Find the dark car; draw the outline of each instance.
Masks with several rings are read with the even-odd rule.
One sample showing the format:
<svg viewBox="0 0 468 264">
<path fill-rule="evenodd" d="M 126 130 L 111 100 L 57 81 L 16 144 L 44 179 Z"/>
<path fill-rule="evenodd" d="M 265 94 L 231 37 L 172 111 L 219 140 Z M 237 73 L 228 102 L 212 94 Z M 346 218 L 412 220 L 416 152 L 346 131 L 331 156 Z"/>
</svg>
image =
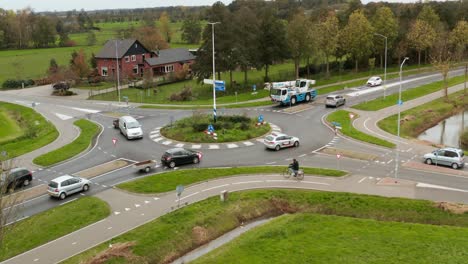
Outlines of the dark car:
<svg viewBox="0 0 468 264">
<path fill-rule="evenodd" d="M 174 167 L 179 165 L 192 163 L 195 164 L 199 163 L 202 157 L 202 153 L 200 152 L 182 148 L 174 148 L 166 151 L 163 155 L 161 159 L 161 163 L 166 166 L 170 168 L 174 168 Z"/>
<path fill-rule="evenodd" d="M 52 86 L 54 90 L 68 90 L 70 88 L 70 84 L 68 82 L 62 81 L 57 83 L 56 83 Z"/>
<path fill-rule="evenodd" d="M 113 127 L 116 129 L 120 128 L 119 127 L 119 119 L 114 119 L 113 122 Z"/>
<path fill-rule="evenodd" d="M 3 174 L 2 175 L 1 179 L 2 183 L 1 185 L 4 189 L 4 191 L 13 191 L 15 188 L 23 186 L 27 186 L 31 183 L 32 179 L 32 174 L 28 169 L 24 168 L 16 168 L 11 170 L 8 174 L 9 175 Z"/>
</svg>

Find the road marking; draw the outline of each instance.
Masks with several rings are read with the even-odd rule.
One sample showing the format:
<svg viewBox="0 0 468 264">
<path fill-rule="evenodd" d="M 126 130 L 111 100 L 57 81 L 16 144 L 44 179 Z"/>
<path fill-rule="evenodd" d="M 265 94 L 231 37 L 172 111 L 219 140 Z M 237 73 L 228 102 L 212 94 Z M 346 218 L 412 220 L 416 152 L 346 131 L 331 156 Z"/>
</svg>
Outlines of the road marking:
<svg viewBox="0 0 468 264">
<path fill-rule="evenodd" d="M 161 137 L 152 139 L 154 142 L 158 142 L 164 139 Z"/>
<path fill-rule="evenodd" d="M 106 228 L 109 230 L 113 228 L 111 227 Z"/>
<path fill-rule="evenodd" d="M 102 153 L 107 154 L 109 153 L 105 151 Z"/>
<path fill-rule="evenodd" d="M 268 165 L 275 164 L 277 162 L 267 162 L 269 163 L 265 163 Z"/>
<path fill-rule="evenodd" d="M 245 182 L 241 182 L 231 183 L 234 185 L 245 184 L 256 183 L 260 183 L 264 181 L 247 181 Z"/>
<path fill-rule="evenodd" d="M 151 134 L 148 136 L 152 139 L 159 137 L 161 136 L 158 134 Z"/>
<path fill-rule="evenodd" d="M 234 144 L 227 144 L 227 147 L 230 148 L 238 148 L 238 145 Z"/>
<path fill-rule="evenodd" d="M 307 155 L 305 154 L 301 154 L 303 155 L 299 155 L 298 157 L 303 157 Z"/>
<path fill-rule="evenodd" d="M 85 196 L 85 194 L 84 193 L 80 193 L 81 196 Z"/>
<path fill-rule="evenodd" d="M 159 198 L 157 197 L 153 197 L 154 200 L 159 200 Z"/>
<path fill-rule="evenodd" d="M 295 182 L 292 180 L 266 180 L 266 182 Z"/>
<path fill-rule="evenodd" d="M 373 179 L 375 178 L 373 177 L 367 177 L 372 180 Z"/>
<path fill-rule="evenodd" d="M 325 185 L 329 186 L 331 184 L 319 182 L 304 181 L 303 181 L 299 181 L 303 183 L 316 184 L 321 185 Z"/>
<path fill-rule="evenodd" d="M 192 145 L 192 147 L 190 148 L 195 149 L 200 149 L 201 147 L 201 145 Z"/>
<path fill-rule="evenodd" d="M 77 243 L 78 242 L 73 242 L 72 245 L 76 245 Z"/>
<path fill-rule="evenodd" d="M 367 177 L 364 177 L 358 181 L 358 183 L 362 183 L 366 178 L 367 180 Z"/>
<path fill-rule="evenodd" d="M 32 261 L 36 262 L 40 259 L 35 259 Z"/>
<path fill-rule="evenodd" d="M 264 142 L 264 139 L 262 138 L 257 138 L 256 141 L 260 142 Z"/>
<path fill-rule="evenodd" d="M 407 152 L 409 152 L 414 149 L 412 148 L 410 148 L 405 151 Z"/>
<path fill-rule="evenodd" d="M 146 214 L 142 213 L 141 212 L 141 216 L 144 216 Z"/>
<path fill-rule="evenodd" d="M 125 208 L 125 212 L 126 211 L 132 210 L 129 208 Z"/>
<path fill-rule="evenodd" d="M 163 127 L 156 127 L 155 130 L 159 130 Z"/>
<path fill-rule="evenodd" d="M 251 146 L 255 144 L 249 141 L 245 141 L 245 142 L 242 143 L 247 146 Z"/>
<path fill-rule="evenodd" d="M 102 150 L 101 147 L 98 147 L 98 150 Z"/>
<path fill-rule="evenodd" d="M 199 192 L 194 192 L 196 193 L 193 193 L 182 198 L 179 200 L 183 200 L 187 198 L 188 198 L 197 194 L 199 194 Z"/>
<path fill-rule="evenodd" d="M 137 208 L 141 206 L 140 204 L 135 204 L 136 209 Z"/>
<path fill-rule="evenodd" d="M 293 159 L 294 158 L 289 158 L 285 159 L 285 161 L 289 161 Z"/>
<path fill-rule="evenodd" d="M 416 187 L 427 188 L 440 189 L 452 191 L 464 192 L 468 193 L 468 190 L 459 189 L 453 188 L 437 185 L 422 183 L 418 183 L 417 182 Z"/>
<path fill-rule="evenodd" d="M 55 113 L 56 116 L 62 120 L 66 120 L 71 119 L 74 117 L 62 114 L 56 113 Z"/>
<path fill-rule="evenodd" d="M 117 156 L 112 154 L 111 157 L 116 158 L 117 158 Z"/>
<path fill-rule="evenodd" d="M 145 204 L 149 204 L 151 202 L 147 200 L 144 201 Z"/>
<path fill-rule="evenodd" d="M 179 143 L 174 146 L 181 148 L 185 145 L 183 143 Z"/>
<path fill-rule="evenodd" d="M 229 184 L 225 184 L 223 185 L 217 186 L 202 190 L 202 192 L 208 191 L 214 189 L 223 187 L 228 186 L 229 186 Z"/>
<path fill-rule="evenodd" d="M 71 107 L 71 109 L 72 109 L 84 112 L 91 113 L 98 113 L 101 111 L 90 109 L 79 108 Z"/>
<path fill-rule="evenodd" d="M 389 164 L 394 160 L 392 159 L 388 161 L 387 164 Z"/>
<path fill-rule="evenodd" d="M 209 145 L 209 149 L 219 149 L 220 148 L 219 145 Z"/>
<path fill-rule="evenodd" d="M 151 131 L 150 134 L 151 135 L 155 134 L 159 134 L 160 131 L 158 130 L 153 130 L 155 131 Z"/>
<path fill-rule="evenodd" d="M 77 200 L 77 198 L 73 198 L 75 199 L 70 200 L 60 204 L 60 205 L 64 205 L 73 201 Z"/>
<path fill-rule="evenodd" d="M 172 141 L 168 140 L 161 143 L 164 145 L 168 145 L 172 143 Z"/>
</svg>

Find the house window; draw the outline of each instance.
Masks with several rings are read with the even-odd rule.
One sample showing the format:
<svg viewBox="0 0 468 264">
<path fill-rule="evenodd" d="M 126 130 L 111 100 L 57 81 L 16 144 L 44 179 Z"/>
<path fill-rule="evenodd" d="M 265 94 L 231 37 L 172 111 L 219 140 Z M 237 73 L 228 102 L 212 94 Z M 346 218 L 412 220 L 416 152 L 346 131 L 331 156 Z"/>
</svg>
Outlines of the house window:
<svg viewBox="0 0 468 264">
<path fill-rule="evenodd" d="M 131 57 L 131 61 L 136 61 L 136 55 L 132 55 Z"/>
<path fill-rule="evenodd" d="M 125 56 L 125 62 L 129 62 L 130 60 L 129 56 Z"/>
<path fill-rule="evenodd" d="M 101 70 L 101 75 L 104 76 L 108 76 L 108 68 L 106 67 L 102 67 Z"/>
<path fill-rule="evenodd" d="M 174 66 L 172 65 L 167 65 L 165 66 L 165 70 L 166 74 L 168 72 L 173 72 L 174 70 Z"/>
<path fill-rule="evenodd" d="M 133 68 L 133 72 L 134 74 L 138 74 L 138 65 L 135 65 Z"/>
</svg>

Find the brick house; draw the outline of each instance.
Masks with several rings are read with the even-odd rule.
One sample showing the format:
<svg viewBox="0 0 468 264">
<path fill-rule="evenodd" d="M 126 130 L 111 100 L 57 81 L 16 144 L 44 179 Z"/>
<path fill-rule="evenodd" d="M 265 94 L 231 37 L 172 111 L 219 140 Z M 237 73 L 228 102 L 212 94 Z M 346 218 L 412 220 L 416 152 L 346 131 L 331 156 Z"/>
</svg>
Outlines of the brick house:
<svg viewBox="0 0 468 264">
<path fill-rule="evenodd" d="M 116 76 L 116 56 L 118 59 L 120 78 L 129 77 L 142 77 L 145 71 L 150 71 L 154 76 L 158 76 L 180 71 L 184 69 L 184 65 L 188 66 L 190 72 L 190 68 L 196 57 L 186 49 L 180 48 L 163 50 L 156 52 L 151 51 L 144 47 L 138 40 L 132 39 L 126 39 L 122 40 L 108 40 L 100 52 L 96 55 L 97 65 L 97 69 L 100 75 L 104 77 L 112 77 Z"/>
</svg>

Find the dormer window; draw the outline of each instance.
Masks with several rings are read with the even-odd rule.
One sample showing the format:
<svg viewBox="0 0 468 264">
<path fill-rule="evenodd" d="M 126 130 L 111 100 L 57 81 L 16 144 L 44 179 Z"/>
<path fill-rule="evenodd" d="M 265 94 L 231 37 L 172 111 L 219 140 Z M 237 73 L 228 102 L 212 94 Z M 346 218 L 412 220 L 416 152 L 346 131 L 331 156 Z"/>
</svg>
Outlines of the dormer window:
<svg viewBox="0 0 468 264">
<path fill-rule="evenodd" d="M 125 62 L 129 62 L 130 60 L 129 56 L 125 56 Z"/>
<path fill-rule="evenodd" d="M 132 62 L 136 61 L 136 55 L 131 55 L 131 60 Z"/>
</svg>

